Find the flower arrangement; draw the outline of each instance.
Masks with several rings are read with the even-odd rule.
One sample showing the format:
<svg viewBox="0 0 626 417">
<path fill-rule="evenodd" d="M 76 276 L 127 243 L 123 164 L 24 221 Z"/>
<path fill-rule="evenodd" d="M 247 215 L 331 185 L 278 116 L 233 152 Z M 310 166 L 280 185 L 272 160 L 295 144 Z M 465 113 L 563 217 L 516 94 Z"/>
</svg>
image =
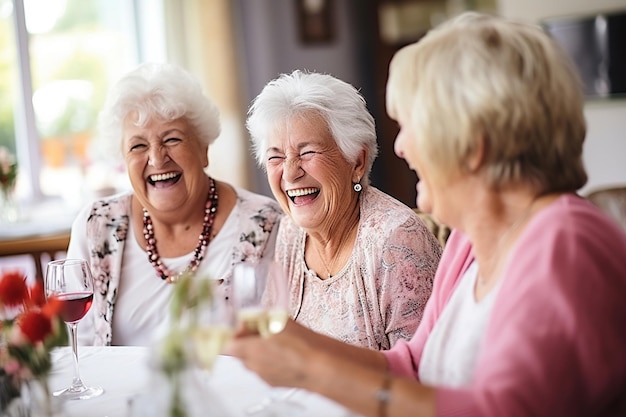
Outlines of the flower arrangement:
<svg viewBox="0 0 626 417">
<path fill-rule="evenodd" d="M 150 377 L 148 379 L 149 389 L 132 399 L 129 416 L 134 417 L 197 417 L 209 415 L 232 416 L 222 405 L 218 396 L 206 383 L 206 372 L 210 371 L 225 342 L 234 331 L 234 311 L 224 298 L 224 293 L 219 286 L 219 281 L 187 271 L 173 285 L 172 299 L 169 305 L 170 316 L 168 325 L 152 346 L 149 362 Z"/>
<path fill-rule="evenodd" d="M 15 222 L 19 216 L 17 206 L 12 194 L 14 190 L 17 177 L 18 167 L 14 155 L 12 155 L 6 147 L 0 146 L 0 222 L 8 221 L 10 223 Z"/>
<path fill-rule="evenodd" d="M 54 347 L 67 345 L 67 332 L 66 327 L 59 314 L 62 307 L 62 301 L 53 299 L 46 301 L 43 286 L 40 281 L 29 287 L 25 275 L 18 271 L 7 271 L 0 276 L 0 333 L 0 411 L 5 410 L 13 399 L 20 396 L 22 385 L 32 380 L 41 380 L 47 390 L 46 378 L 52 366 L 50 352 Z"/>
<path fill-rule="evenodd" d="M 210 280 L 201 278 L 192 273 L 184 273 L 175 284 L 170 306 L 171 320 L 167 331 L 154 346 L 151 359 L 152 369 L 155 373 L 151 379 L 161 381 L 159 388 L 165 390 L 158 394 L 159 399 L 151 399 L 150 402 L 154 404 L 158 403 L 158 410 L 150 410 L 151 417 L 188 417 L 200 415 L 194 406 L 192 397 L 202 398 L 203 394 L 196 390 L 198 383 L 194 370 L 198 364 L 198 353 L 194 338 L 200 322 L 201 310 L 212 304 L 212 292 Z M 141 416 L 148 415 L 144 409 Z"/>
<path fill-rule="evenodd" d="M 230 416 L 220 403 L 219 398 L 205 382 L 206 372 L 210 370 L 225 340 L 216 329 L 220 323 L 228 323 L 230 310 L 221 309 L 228 304 L 216 301 L 224 296 L 218 289 L 219 283 L 206 276 L 199 276 L 192 273 L 185 273 L 174 284 L 170 308 L 170 320 L 165 331 L 153 345 L 150 356 L 149 367 L 151 375 L 148 379 L 150 388 L 142 395 L 137 396 L 132 402 L 130 417 L 197 417 L 209 415 Z M 231 327 L 223 333 L 228 333 Z"/>
<path fill-rule="evenodd" d="M 13 191 L 17 177 L 17 163 L 14 155 L 5 147 L 0 146 L 0 189 L 5 199 L 8 198 L 9 194 Z"/>
</svg>

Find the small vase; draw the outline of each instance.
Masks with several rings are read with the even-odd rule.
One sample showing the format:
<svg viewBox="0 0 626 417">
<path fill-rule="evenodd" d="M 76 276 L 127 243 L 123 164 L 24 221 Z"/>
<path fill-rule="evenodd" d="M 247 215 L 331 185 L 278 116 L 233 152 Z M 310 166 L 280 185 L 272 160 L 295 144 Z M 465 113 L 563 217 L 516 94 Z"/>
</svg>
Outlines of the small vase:
<svg viewBox="0 0 626 417">
<path fill-rule="evenodd" d="M 232 417 L 231 413 L 226 409 L 218 395 L 210 387 L 207 383 L 208 374 L 202 370 L 188 367 L 168 376 L 160 370 L 152 368 L 150 372 L 149 385 L 143 394 L 135 396 L 130 403 L 129 416 L 136 417 Z"/>
<path fill-rule="evenodd" d="M 19 215 L 18 206 L 15 197 L 14 192 L 14 188 L 12 187 L 9 189 L 2 188 L 0 191 L 0 222 L 10 223 L 14 223 L 18 221 Z"/>
<path fill-rule="evenodd" d="M 22 407 L 19 389 L 16 389 L 10 377 L 0 371 L 0 416 L 20 416 Z"/>
<path fill-rule="evenodd" d="M 37 378 L 26 381 L 23 385 L 22 390 L 22 400 L 26 410 L 28 410 L 27 417 L 60 417 L 64 414 L 62 408 L 63 402 L 58 398 L 53 396 L 49 388 L 48 382 L 46 378 Z"/>
</svg>

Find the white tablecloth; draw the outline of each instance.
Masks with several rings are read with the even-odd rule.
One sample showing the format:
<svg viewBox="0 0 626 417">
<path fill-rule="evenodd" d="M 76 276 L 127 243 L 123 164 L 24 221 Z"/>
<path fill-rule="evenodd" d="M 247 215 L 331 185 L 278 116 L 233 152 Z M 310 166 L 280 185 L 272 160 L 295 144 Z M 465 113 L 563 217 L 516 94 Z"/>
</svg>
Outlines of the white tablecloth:
<svg viewBox="0 0 626 417">
<path fill-rule="evenodd" d="M 149 353 L 147 348 L 135 347 L 91 347 L 79 346 L 80 375 L 85 384 L 104 387 L 105 392 L 101 396 L 86 400 L 75 400 L 66 402 L 63 407 L 63 416 L 74 417 L 131 417 L 130 407 L 133 401 L 135 406 L 147 408 L 154 399 L 155 395 L 150 395 L 161 391 L 164 385 L 150 372 L 147 362 Z M 272 395 L 277 395 L 277 391 L 266 384 L 254 374 L 245 369 L 238 359 L 220 355 L 212 373 L 198 370 L 199 391 L 192 395 L 197 398 L 206 416 L 235 417 L 245 416 L 245 410 Z M 300 405 L 295 412 L 280 414 L 285 416 L 312 417 L 344 417 L 353 416 L 348 410 L 316 394 L 299 390 L 288 399 Z M 53 351 L 53 368 L 50 379 L 50 388 L 55 391 L 70 385 L 73 374 L 73 361 L 70 348 L 66 347 Z M 282 388 L 278 393 L 285 393 Z"/>
</svg>

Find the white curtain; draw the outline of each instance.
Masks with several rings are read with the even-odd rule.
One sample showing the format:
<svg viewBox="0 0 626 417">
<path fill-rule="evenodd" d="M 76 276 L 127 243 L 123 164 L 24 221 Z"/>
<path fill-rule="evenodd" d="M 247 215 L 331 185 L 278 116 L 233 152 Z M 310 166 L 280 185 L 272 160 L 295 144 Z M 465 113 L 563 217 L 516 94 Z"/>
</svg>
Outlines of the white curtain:
<svg viewBox="0 0 626 417">
<path fill-rule="evenodd" d="M 249 166 L 252 160 L 249 155 L 248 136 L 244 126 L 247 103 L 242 102 L 241 84 L 233 21 L 232 4 L 231 0 L 162 0 L 164 17 L 168 61 L 182 66 L 198 77 L 203 84 L 205 91 L 216 103 L 220 110 L 222 129 L 221 135 L 209 150 L 210 159 L 208 172 L 214 177 L 244 188 L 250 188 L 249 176 L 250 172 Z"/>
</svg>

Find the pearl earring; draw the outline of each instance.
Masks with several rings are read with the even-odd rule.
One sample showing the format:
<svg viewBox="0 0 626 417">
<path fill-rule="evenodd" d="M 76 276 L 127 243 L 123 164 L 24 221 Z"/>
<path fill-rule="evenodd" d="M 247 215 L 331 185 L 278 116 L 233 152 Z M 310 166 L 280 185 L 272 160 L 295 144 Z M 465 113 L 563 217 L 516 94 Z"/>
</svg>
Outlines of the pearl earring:
<svg viewBox="0 0 626 417">
<path fill-rule="evenodd" d="M 362 190 L 362 185 L 358 182 L 356 183 L 355 183 L 353 187 L 354 191 L 358 193 L 359 192 Z"/>
</svg>

